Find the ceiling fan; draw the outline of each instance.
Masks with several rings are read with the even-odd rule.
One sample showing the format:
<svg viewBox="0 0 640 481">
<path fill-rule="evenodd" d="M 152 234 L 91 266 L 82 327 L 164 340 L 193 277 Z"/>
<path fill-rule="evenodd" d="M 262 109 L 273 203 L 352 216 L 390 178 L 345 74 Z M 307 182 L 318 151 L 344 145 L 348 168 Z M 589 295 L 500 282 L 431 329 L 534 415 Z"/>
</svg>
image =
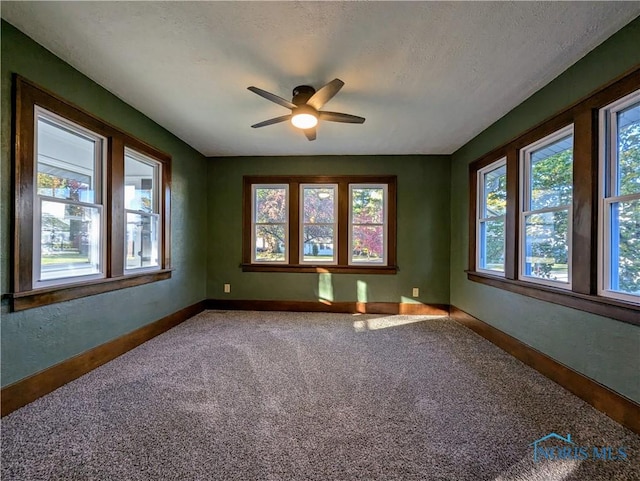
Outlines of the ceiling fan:
<svg viewBox="0 0 640 481">
<path fill-rule="evenodd" d="M 292 110 L 291 114 L 274 118 L 252 125 L 251 128 L 258 128 L 290 120 L 294 126 L 302 130 L 309 141 L 316 140 L 316 127 L 319 120 L 347 123 L 361 124 L 365 122 L 365 118 L 343 113 L 323 111 L 319 110 L 338 93 L 345 83 L 336 78 L 316 91 L 313 87 L 306 85 L 297 86 L 293 90 L 292 102 L 254 86 L 248 87 L 249 90 L 271 101 Z"/>
</svg>

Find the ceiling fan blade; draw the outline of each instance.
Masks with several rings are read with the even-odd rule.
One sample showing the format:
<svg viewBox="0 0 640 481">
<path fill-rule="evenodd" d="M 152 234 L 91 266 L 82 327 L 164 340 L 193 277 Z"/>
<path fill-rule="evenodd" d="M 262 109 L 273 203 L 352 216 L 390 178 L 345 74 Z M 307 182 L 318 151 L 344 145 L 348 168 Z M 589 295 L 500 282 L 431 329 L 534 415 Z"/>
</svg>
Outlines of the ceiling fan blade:
<svg viewBox="0 0 640 481">
<path fill-rule="evenodd" d="M 318 113 L 321 120 L 331 121 L 333 122 L 352 123 L 361 124 L 365 122 L 365 118 L 348 114 L 335 112 L 322 111 Z"/>
<path fill-rule="evenodd" d="M 278 123 L 289 120 L 290 119 L 292 115 L 290 114 L 279 117 L 274 118 L 258 123 L 251 126 L 253 128 L 258 128 Z"/>
<path fill-rule="evenodd" d="M 316 139 L 316 128 L 314 127 L 312 128 L 303 130 L 305 135 L 309 141 L 312 141 Z"/>
<path fill-rule="evenodd" d="M 253 92 L 260 96 L 273 102 L 287 108 L 294 109 L 298 106 L 289 101 L 276 95 L 261 89 L 254 86 L 251 86 L 247 89 Z"/>
<path fill-rule="evenodd" d="M 323 106 L 336 95 L 343 86 L 344 82 L 336 78 L 322 87 L 307 101 L 307 105 L 309 105 L 317 110 L 318 110 Z"/>
</svg>

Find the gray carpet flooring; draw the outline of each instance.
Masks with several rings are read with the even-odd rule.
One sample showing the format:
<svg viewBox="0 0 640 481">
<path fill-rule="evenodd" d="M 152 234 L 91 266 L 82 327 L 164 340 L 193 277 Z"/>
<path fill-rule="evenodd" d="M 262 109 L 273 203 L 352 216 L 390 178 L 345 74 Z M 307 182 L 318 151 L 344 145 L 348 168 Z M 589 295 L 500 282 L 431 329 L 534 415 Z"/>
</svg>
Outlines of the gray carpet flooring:
<svg viewBox="0 0 640 481">
<path fill-rule="evenodd" d="M 452 320 L 413 316 L 385 316 L 308 313 L 207 311 L 2 419 L 1 480 L 367 480 L 607 481 L 640 479 L 640 437 L 601 414 L 576 397 Z M 575 445 L 624 447 L 627 460 L 577 459 L 533 460 L 532 442 L 552 432 L 570 436 Z"/>
</svg>

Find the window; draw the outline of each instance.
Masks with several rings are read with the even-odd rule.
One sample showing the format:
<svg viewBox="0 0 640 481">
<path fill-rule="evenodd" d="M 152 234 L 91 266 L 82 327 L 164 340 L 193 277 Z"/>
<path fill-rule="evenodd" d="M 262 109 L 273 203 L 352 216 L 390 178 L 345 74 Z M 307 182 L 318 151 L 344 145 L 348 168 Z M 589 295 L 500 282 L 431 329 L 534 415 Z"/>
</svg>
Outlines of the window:
<svg viewBox="0 0 640 481">
<path fill-rule="evenodd" d="M 602 295 L 640 303 L 640 91 L 637 91 L 600 110 L 601 131 L 601 169 L 600 238 L 602 243 L 599 282 L 599 290 Z"/>
<path fill-rule="evenodd" d="M 520 258 L 520 278 L 551 285 L 570 287 L 571 277 L 571 219 L 573 176 L 573 127 L 569 126 L 526 147 L 521 152 L 522 194 Z"/>
<path fill-rule="evenodd" d="M 158 197 L 159 193 L 159 180 L 161 176 L 161 163 L 149 157 L 125 147 L 125 199 L 126 231 L 125 254 L 125 270 L 134 270 L 158 268 L 160 262 L 159 255 L 161 251 L 161 237 L 158 231 L 160 224 L 161 215 Z"/>
<path fill-rule="evenodd" d="M 15 125 L 14 152 L 15 171 L 14 226 L 14 261 L 12 305 L 15 311 L 160 280 L 170 277 L 169 254 L 170 250 L 169 213 L 170 157 L 126 134 L 20 77 L 15 75 Z"/>
<path fill-rule="evenodd" d="M 498 275 L 504 275 L 505 247 L 506 191 L 506 158 L 503 158 L 478 171 L 477 225 L 477 265 L 479 270 Z"/>
<path fill-rule="evenodd" d="M 349 186 L 350 192 L 350 241 L 351 253 L 349 262 L 353 265 L 376 264 L 385 265 L 386 261 L 387 211 L 387 185 L 352 184 Z"/>
<path fill-rule="evenodd" d="M 360 273 L 395 273 L 395 204 L 396 176 L 272 176 L 268 177 L 246 176 L 244 180 L 243 267 L 244 271 L 329 272 Z"/>
<path fill-rule="evenodd" d="M 337 219 L 338 193 L 337 184 L 301 184 L 300 233 L 302 240 L 300 258 L 302 263 L 337 264 Z"/>
<path fill-rule="evenodd" d="M 34 205 L 33 268 L 33 281 L 31 286 L 35 289 L 81 279 L 92 279 L 104 277 L 104 226 L 102 178 L 106 139 L 78 125 L 41 108 L 35 107 L 35 140 L 36 184 Z"/>
<path fill-rule="evenodd" d="M 262 184 L 252 185 L 252 207 L 253 211 L 252 218 L 252 234 L 253 256 L 252 261 L 256 263 L 287 263 L 289 250 L 288 233 L 288 185 Z"/>
<path fill-rule="evenodd" d="M 467 276 L 469 280 L 549 302 L 640 325 L 640 89 L 640 66 L 473 162 L 469 166 L 469 248 Z"/>
</svg>

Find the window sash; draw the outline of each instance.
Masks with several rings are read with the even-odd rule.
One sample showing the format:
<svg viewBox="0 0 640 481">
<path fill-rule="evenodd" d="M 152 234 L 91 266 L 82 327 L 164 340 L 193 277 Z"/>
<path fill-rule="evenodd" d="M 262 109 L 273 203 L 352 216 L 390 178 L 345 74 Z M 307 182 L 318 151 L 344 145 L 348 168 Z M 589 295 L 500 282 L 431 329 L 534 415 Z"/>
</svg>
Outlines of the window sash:
<svg viewBox="0 0 640 481">
<path fill-rule="evenodd" d="M 152 195 L 152 201 L 151 212 L 142 211 L 140 212 L 159 214 L 160 212 L 160 180 L 162 177 L 162 164 L 158 161 L 134 150 L 128 147 L 125 147 L 125 159 L 127 156 L 137 161 L 153 168 Z M 126 182 L 127 174 L 125 165 L 125 186 Z"/>
<path fill-rule="evenodd" d="M 106 242 L 104 234 L 105 230 L 105 218 L 102 205 L 75 201 L 46 196 L 38 196 L 38 200 L 34 204 L 33 262 L 32 283 L 34 289 L 79 282 L 104 278 L 105 276 L 106 255 L 105 244 Z M 66 271 L 77 272 L 72 275 L 64 275 L 47 279 L 42 279 L 42 257 L 43 253 L 42 230 L 42 217 L 43 211 L 42 204 L 45 202 L 80 207 L 84 207 L 97 210 L 99 217 L 98 229 L 100 230 L 98 238 L 97 255 L 97 272 L 92 272 L 82 273 L 82 269 L 72 268 Z"/>
<path fill-rule="evenodd" d="M 349 183 L 349 223 L 348 252 L 348 265 L 384 266 L 388 265 L 388 184 Z M 353 217 L 353 191 L 360 189 L 381 189 L 383 194 L 383 201 L 382 205 L 383 211 L 383 223 L 372 223 L 354 222 Z M 354 227 L 362 227 L 382 227 L 382 241 L 383 245 L 380 260 L 367 261 L 361 260 L 354 261 L 353 256 L 354 232 Z"/>
<path fill-rule="evenodd" d="M 299 264 L 306 264 L 338 265 L 338 260 L 339 241 L 338 232 L 338 207 L 340 200 L 338 196 L 338 184 L 322 184 L 304 183 L 300 185 L 300 197 L 299 202 L 300 206 L 299 217 Z M 329 189 L 333 190 L 333 223 L 324 222 L 322 223 L 315 223 L 305 222 L 305 197 L 304 193 L 306 189 Z M 305 261 L 305 244 L 304 237 L 305 227 L 318 226 L 331 227 L 332 231 L 332 240 L 333 250 L 331 259 L 324 260 L 318 259 Z"/>
</svg>

